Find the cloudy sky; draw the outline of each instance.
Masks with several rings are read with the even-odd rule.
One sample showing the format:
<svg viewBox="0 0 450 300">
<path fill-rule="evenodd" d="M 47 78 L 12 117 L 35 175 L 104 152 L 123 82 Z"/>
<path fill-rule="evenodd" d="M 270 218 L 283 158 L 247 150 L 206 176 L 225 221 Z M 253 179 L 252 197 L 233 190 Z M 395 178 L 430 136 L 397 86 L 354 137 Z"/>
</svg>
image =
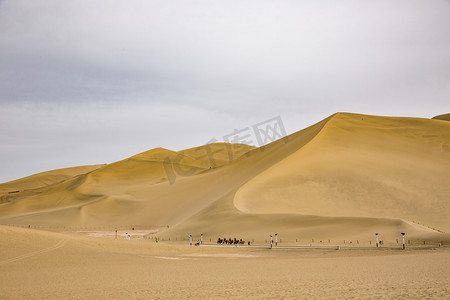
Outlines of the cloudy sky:
<svg viewBox="0 0 450 300">
<path fill-rule="evenodd" d="M 450 2 L 446 0 L 380 0 L 240 1 L 96 0 L 0 0 L 0 183 L 45 170 L 80 165 L 113 162 L 156 147 L 178 150 L 204 144 L 213 138 L 220 140 L 235 129 L 241 129 L 280 115 L 287 132 L 292 133 L 321 120 L 338 111 L 354 112 L 379 115 L 430 117 L 450 111 Z"/>
</svg>

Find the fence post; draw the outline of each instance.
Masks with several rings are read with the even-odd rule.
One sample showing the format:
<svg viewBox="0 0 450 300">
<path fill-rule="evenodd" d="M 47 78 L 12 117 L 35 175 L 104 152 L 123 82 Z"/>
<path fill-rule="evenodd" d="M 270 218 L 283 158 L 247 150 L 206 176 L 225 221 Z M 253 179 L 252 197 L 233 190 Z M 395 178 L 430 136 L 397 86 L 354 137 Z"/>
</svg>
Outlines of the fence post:
<svg viewBox="0 0 450 300">
<path fill-rule="evenodd" d="M 405 250 L 405 233 L 401 233 L 402 237 L 402 249 Z"/>
</svg>

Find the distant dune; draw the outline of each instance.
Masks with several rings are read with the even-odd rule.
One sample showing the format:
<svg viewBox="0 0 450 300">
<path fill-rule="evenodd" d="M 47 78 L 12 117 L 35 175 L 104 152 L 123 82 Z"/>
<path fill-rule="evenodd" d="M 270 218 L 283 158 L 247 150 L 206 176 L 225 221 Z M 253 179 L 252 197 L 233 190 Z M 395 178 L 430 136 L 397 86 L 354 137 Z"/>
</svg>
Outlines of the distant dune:
<svg viewBox="0 0 450 300">
<path fill-rule="evenodd" d="M 0 203 L 5 202 L 9 202 L 8 195 L 13 195 L 16 193 L 21 192 L 27 190 L 37 189 L 43 187 L 55 184 L 60 183 L 75 176 L 85 174 L 90 172 L 105 165 L 91 165 L 89 166 L 84 166 L 67 168 L 48 171 L 25 177 L 20 179 L 5 183 L 0 184 Z"/>
<path fill-rule="evenodd" d="M 66 227 L 80 228 L 125 226 L 132 225 L 159 228 L 160 238 L 184 238 L 190 234 L 197 236 L 201 233 L 211 238 L 219 236 L 237 236 L 250 240 L 265 240 L 270 233 L 279 232 L 285 240 L 346 238 L 367 240 L 379 231 L 385 239 L 398 240 L 400 232 L 407 232 L 409 237 L 426 240 L 449 240 L 450 220 L 450 123 L 429 119 L 382 117 L 344 113 L 338 113 L 317 124 L 260 148 L 245 145 L 213 144 L 176 152 L 160 148 L 151 150 L 112 164 L 51 171 L 0 185 L 0 224 L 30 225 L 62 230 Z"/>
<path fill-rule="evenodd" d="M 443 120 L 450 121 L 450 113 L 448 114 L 439 115 L 434 117 L 432 118 L 434 119 Z"/>
</svg>

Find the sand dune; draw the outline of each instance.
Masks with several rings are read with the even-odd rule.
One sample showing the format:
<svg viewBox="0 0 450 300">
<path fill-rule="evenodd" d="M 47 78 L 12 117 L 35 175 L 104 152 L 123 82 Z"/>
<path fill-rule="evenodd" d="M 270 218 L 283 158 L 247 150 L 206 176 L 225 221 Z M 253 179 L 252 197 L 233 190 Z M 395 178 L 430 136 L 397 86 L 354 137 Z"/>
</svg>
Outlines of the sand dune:
<svg viewBox="0 0 450 300">
<path fill-rule="evenodd" d="M 444 114 L 433 117 L 433 119 L 442 120 L 450 121 L 450 113 L 448 114 Z"/>
<path fill-rule="evenodd" d="M 450 194 L 449 164 L 450 160 L 450 126 L 427 120 L 399 118 L 383 118 L 359 115 L 337 114 L 330 119 L 318 135 L 309 144 L 255 177 L 237 191 L 234 202 L 237 208 L 247 213 L 295 213 L 311 215 L 352 217 L 397 218 L 414 221 L 450 232 L 450 211 L 448 201 Z"/>
<path fill-rule="evenodd" d="M 363 298 L 445 298 L 449 293 L 449 283 L 450 203 L 450 123 L 438 119 L 392 118 L 339 113 L 299 132 L 260 148 L 243 145 L 213 144 L 175 152 L 160 147 L 108 165 L 90 166 L 50 171 L 0 185 L 0 223 L 13 226 L 0 226 L 0 299 L 56 299 L 191 298 L 200 299 L 223 298 L 245 299 L 278 298 L 286 299 Z M 214 246 L 218 236 L 244 239 L 257 247 Z M 187 246 L 190 233 L 195 241 L 203 236 L 205 244 L 199 247 Z M 269 236 L 278 233 L 278 247 L 269 249 Z M 407 249 L 401 252 L 401 231 L 406 233 Z M 375 232 L 383 243 L 381 248 L 375 248 Z M 125 233 L 131 234 L 131 240 L 125 239 Z"/>
<path fill-rule="evenodd" d="M 395 243 L 401 232 L 407 232 L 409 237 L 417 240 L 450 241 L 448 234 L 440 233 L 450 231 L 450 168 L 450 123 L 435 119 L 395 118 L 339 113 L 299 132 L 260 148 L 242 145 L 213 144 L 177 152 L 159 148 L 142 153 L 116 163 L 90 169 L 52 184 L 34 184 L 32 180 L 15 181 L 14 189 L 21 191 L 12 196 L 4 193 L 0 213 L 0 223 L 7 224 L 40 226 L 58 230 L 68 227 L 74 228 L 136 226 L 159 229 L 158 236 L 165 239 L 184 239 L 191 233 L 197 237 L 202 233 L 212 239 L 222 236 L 236 236 L 265 243 L 269 234 L 279 232 L 285 241 L 308 240 L 314 239 L 371 243 L 375 232 L 382 232 L 383 238 Z M 13 182 L 0 185 L 0 190 L 7 194 Z"/>
<path fill-rule="evenodd" d="M 103 166 L 104 165 L 94 165 L 90 166 L 84 166 L 67 168 L 54 170 L 40 173 L 6 183 L 0 184 L 0 195 L 7 195 L 14 196 L 15 193 L 20 192 L 26 190 L 35 189 L 55 184 L 69 179 L 79 175 L 88 173 Z M 0 203 L 4 202 L 8 202 L 8 198 L 0 196 Z"/>
</svg>

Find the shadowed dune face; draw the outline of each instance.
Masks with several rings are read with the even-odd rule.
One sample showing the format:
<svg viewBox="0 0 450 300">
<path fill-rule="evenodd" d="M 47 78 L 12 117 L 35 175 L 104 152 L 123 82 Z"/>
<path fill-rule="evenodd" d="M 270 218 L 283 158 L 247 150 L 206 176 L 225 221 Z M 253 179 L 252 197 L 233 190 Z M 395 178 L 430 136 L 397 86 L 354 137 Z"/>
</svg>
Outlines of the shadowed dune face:
<svg viewBox="0 0 450 300">
<path fill-rule="evenodd" d="M 90 169 L 49 185 L 38 185 L 33 189 L 23 190 L 18 180 L 15 187 L 21 192 L 1 195 L 4 203 L 0 208 L 0 224 L 38 224 L 52 226 L 71 226 L 75 227 L 137 225 L 157 226 L 170 225 L 164 232 L 167 236 L 201 232 L 219 236 L 236 232 L 262 238 L 275 229 L 293 237 L 299 233 L 315 236 L 356 236 L 382 228 L 392 236 L 401 230 L 421 235 L 436 234 L 436 232 L 408 221 L 445 231 L 450 230 L 450 208 L 447 200 L 450 195 L 450 123 L 426 119 L 378 117 L 353 114 L 336 114 L 317 124 L 261 148 L 242 145 L 212 144 L 176 152 L 160 148 L 151 150 L 112 164 Z M 0 190 L 7 191 L 10 187 L 2 184 Z"/>
<path fill-rule="evenodd" d="M 431 119 L 442 120 L 450 121 L 450 112 L 449 114 L 445 114 L 436 116 Z"/>
</svg>

